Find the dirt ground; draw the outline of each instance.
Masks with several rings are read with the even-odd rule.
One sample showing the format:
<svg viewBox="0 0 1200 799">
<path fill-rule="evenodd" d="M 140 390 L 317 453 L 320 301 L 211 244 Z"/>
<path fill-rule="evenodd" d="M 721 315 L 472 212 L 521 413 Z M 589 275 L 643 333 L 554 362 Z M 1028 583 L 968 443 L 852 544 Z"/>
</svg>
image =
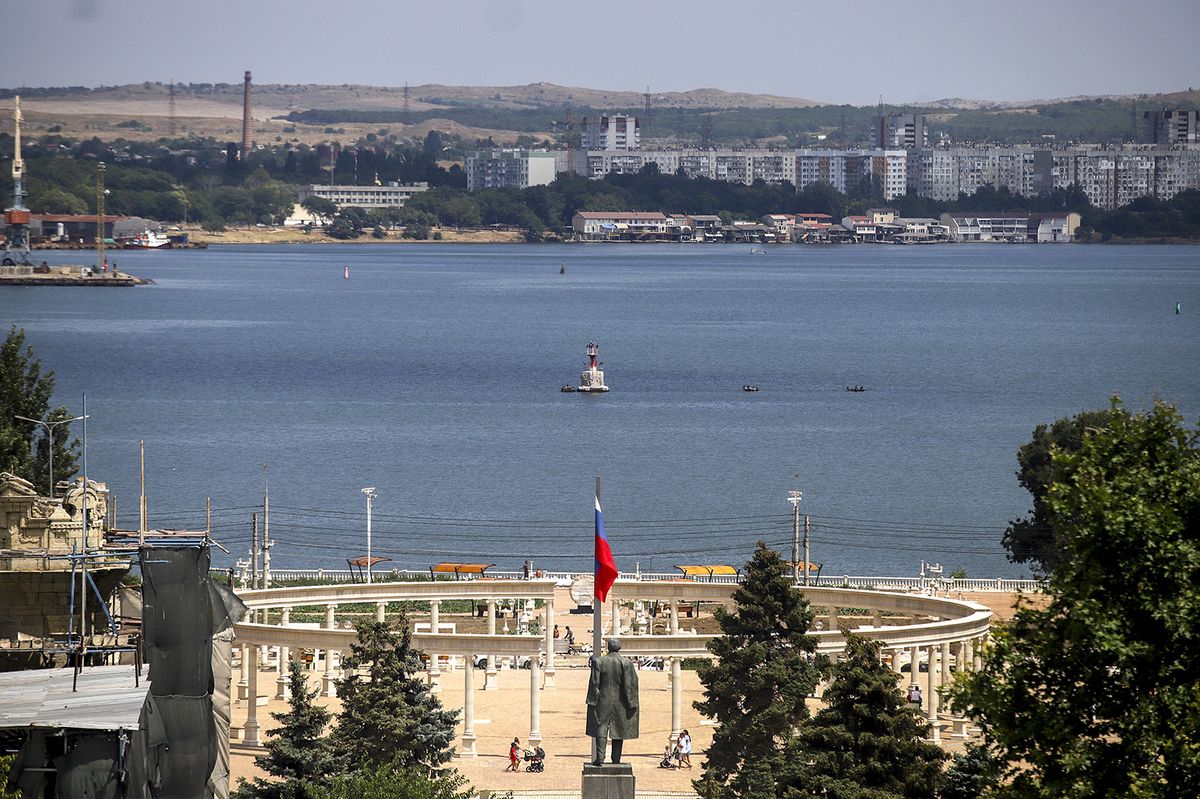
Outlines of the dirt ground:
<svg viewBox="0 0 1200 799">
<path fill-rule="evenodd" d="M 198 229 L 187 230 L 191 242 L 213 245 L 224 244 L 333 244 L 358 244 L 381 243 L 413 245 L 451 243 L 514 243 L 524 241 L 523 233 L 510 231 L 472 230 L 461 231 L 450 229 L 441 229 L 442 241 L 416 241 L 402 238 L 395 234 L 389 234 L 387 238 L 377 239 L 368 234 L 356 239 L 341 241 L 316 232 L 306 234 L 298 228 L 268 227 L 257 228 L 231 228 L 221 232 L 209 232 Z"/>
<path fill-rule="evenodd" d="M 525 747 L 530 729 L 530 672 L 523 670 L 501 670 L 498 691 L 482 691 L 484 671 L 475 671 L 475 721 L 477 758 L 456 757 L 452 763 L 476 789 L 508 790 L 573 789 L 580 784 L 582 766 L 590 752 L 590 739 L 584 734 L 587 667 L 585 656 L 558 657 L 555 687 L 541 691 L 540 728 L 547 757 L 545 773 L 506 772 L 508 744 L 516 736 Z M 658 768 L 670 732 L 671 696 L 668 672 L 639 671 L 640 738 L 626 742 L 623 759 L 633 764 L 639 790 L 691 791 L 690 780 L 699 775 L 705 752 L 712 739 L 712 724 L 701 717 L 691 704 L 704 695 L 695 671 L 682 671 L 682 726 L 693 736 L 693 769 L 670 770 Z M 440 701 L 449 708 L 462 708 L 464 692 L 464 674 L 461 670 L 442 673 Z M 231 746 L 232 780 L 259 774 L 252 761 L 263 749 L 249 749 L 235 740 Z M 1017 594 L 982 593 L 961 597 L 988 605 L 1002 618 L 1010 618 Z M 591 640 L 591 617 L 559 615 L 560 625 L 571 625 L 579 641 Z M 286 711 L 286 702 L 274 699 L 257 709 L 261 734 L 276 725 L 269 713 Z M 265 670 L 259 677 L 259 693 L 274 696 L 276 674 Z M 480 620 L 443 614 L 443 620 L 459 621 L 462 632 L 474 631 Z M 245 722 L 246 704 L 242 701 L 233 707 L 233 726 L 240 728 Z M 341 705 L 335 698 L 319 700 L 336 713 Z M 960 750 L 962 742 L 945 740 L 947 750 Z M 321 673 L 312 671 L 309 685 L 319 686 Z M 455 746 L 460 748 L 462 728 L 460 720 Z M 809 706 L 815 711 L 820 703 L 812 699 Z"/>
</svg>

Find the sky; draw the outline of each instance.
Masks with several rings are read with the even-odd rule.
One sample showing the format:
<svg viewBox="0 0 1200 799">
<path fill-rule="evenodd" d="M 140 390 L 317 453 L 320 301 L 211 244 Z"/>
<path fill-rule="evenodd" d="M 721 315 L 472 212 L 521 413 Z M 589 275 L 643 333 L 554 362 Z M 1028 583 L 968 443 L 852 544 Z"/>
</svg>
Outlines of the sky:
<svg viewBox="0 0 1200 799">
<path fill-rule="evenodd" d="M 94 86 L 157 81 L 238 83 L 249 68 L 256 83 L 518 85 L 541 81 L 597 89 L 661 92 L 713 88 L 854 104 L 909 103 L 952 97 L 995 100 L 1046 99 L 1079 95 L 1150 93 L 1200 87 L 1200 0 L 1002 0 L 953 0 L 924 4 L 859 0 L 853 3 L 797 0 L 585 3 L 574 0 L 443 0 L 422 3 L 386 0 L 334 3 L 305 0 L 45 0 L 0 0 L 0 28 L 6 32 L 0 52 L 0 87 Z"/>
</svg>

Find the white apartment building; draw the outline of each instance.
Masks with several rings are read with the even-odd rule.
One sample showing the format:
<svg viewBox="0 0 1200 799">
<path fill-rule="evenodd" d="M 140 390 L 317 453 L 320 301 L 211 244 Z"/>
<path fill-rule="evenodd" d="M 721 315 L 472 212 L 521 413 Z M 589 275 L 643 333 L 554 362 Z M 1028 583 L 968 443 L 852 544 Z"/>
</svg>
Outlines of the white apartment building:
<svg viewBox="0 0 1200 799">
<path fill-rule="evenodd" d="M 620 114 L 619 115 L 594 117 L 584 117 L 581 124 L 581 145 L 584 150 L 619 151 L 638 150 L 640 145 L 640 132 L 637 117 Z"/>
<path fill-rule="evenodd" d="M 393 181 L 385 185 L 369 185 L 365 186 L 345 185 L 327 185 L 311 184 L 298 189 L 298 202 L 302 203 L 310 197 L 320 197 L 332 201 L 339 207 L 353 206 L 365 208 L 403 207 L 407 201 L 417 194 L 428 191 L 429 187 L 428 182 L 420 182 L 412 184 L 401 184 Z"/>
<path fill-rule="evenodd" d="M 805 150 L 795 150 L 795 184 L 798 189 L 816 182 L 827 183 L 843 193 L 854 191 L 862 181 L 869 181 L 878 185 L 885 199 L 890 200 L 906 194 L 908 190 L 908 153 L 903 150 Z"/>
<path fill-rule="evenodd" d="M 605 240 L 647 234 L 662 235 L 667 233 L 668 217 L 660 212 L 636 212 L 630 211 L 608 212 L 596 212 L 580 211 L 575 213 L 572 219 L 572 229 L 577 238 L 584 240 Z"/>
<path fill-rule="evenodd" d="M 499 149 L 478 152 L 467 158 L 467 187 L 469 191 L 492 188 L 526 188 L 532 186 L 551 184 L 556 176 L 556 164 L 559 160 L 555 152 L 540 150 Z"/>
</svg>

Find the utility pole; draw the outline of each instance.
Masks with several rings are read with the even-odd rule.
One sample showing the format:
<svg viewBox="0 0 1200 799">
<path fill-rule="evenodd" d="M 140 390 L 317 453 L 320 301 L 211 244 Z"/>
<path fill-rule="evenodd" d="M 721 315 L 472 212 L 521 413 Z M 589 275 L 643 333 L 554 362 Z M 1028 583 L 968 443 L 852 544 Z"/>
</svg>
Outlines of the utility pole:
<svg viewBox="0 0 1200 799">
<path fill-rule="evenodd" d="M 255 589 L 259 588 L 258 581 L 259 543 L 258 533 L 257 513 L 252 513 L 251 528 L 252 536 L 251 559 L 251 589 Z"/>
<path fill-rule="evenodd" d="M 804 570 L 803 585 L 809 586 L 810 558 L 810 525 L 809 516 L 805 513 L 804 520 L 804 536 L 803 540 L 804 560 Z"/>
<path fill-rule="evenodd" d="M 793 527 L 792 560 L 794 582 L 799 582 L 800 576 L 799 572 L 800 566 L 800 521 L 799 506 L 802 499 L 802 492 L 798 490 L 788 491 L 788 502 L 793 506 Z M 805 569 L 805 584 L 807 584 L 807 563 Z M 807 536 L 805 540 L 807 554 Z"/>
<path fill-rule="evenodd" d="M 374 487 L 367 487 L 360 490 L 366 496 L 367 504 L 367 584 L 372 584 L 372 573 L 373 569 L 371 547 L 372 525 L 372 514 L 373 500 L 376 495 L 376 491 Z"/>
<path fill-rule="evenodd" d="M 139 441 L 140 463 L 140 486 L 139 509 L 139 547 L 143 545 L 146 531 L 147 531 L 147 507 L 145 491 L 144 446 L 144 439 Z"/>
</svg>

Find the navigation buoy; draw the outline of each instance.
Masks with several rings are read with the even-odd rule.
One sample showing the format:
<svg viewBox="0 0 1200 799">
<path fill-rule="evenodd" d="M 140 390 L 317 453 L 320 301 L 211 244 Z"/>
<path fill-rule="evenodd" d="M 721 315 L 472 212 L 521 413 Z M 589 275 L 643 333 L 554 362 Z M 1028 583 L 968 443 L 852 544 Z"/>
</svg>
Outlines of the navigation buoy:
<svg viewBox="0 0 1200 799">
<path fill-rule="evenodd" d="M 344 265 L 344 279 L 348 279 L 349 277 L 349 269 L 347 264 L 345 267 Z"/>
</svg>

